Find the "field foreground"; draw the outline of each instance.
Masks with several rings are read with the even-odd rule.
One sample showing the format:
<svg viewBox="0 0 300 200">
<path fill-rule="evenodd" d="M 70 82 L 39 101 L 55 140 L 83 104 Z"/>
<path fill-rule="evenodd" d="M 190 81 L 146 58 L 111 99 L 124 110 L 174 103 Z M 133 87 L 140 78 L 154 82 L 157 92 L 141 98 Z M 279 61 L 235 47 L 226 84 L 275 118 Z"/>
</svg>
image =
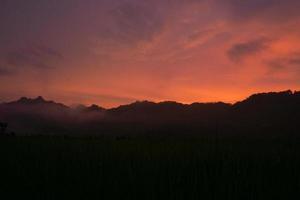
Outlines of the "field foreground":
<svg viewBox="0 0 300 200">
<path fill-rule="evenodd" d="M 33 199 L 276 199 L 289 199 L 297 196 L 300 189 L 300 138 L 268 137 L 244 138 L 239 136 L 223 138 L 204 137 L 194 138 L 104 138 L 74 138 L 37 136 L 29 137 L 0 137 L 1 186 L 0 192 L 10 194 L 11 198 L 18 197 L 22 198 L 29 197 Z"/>
</svg>

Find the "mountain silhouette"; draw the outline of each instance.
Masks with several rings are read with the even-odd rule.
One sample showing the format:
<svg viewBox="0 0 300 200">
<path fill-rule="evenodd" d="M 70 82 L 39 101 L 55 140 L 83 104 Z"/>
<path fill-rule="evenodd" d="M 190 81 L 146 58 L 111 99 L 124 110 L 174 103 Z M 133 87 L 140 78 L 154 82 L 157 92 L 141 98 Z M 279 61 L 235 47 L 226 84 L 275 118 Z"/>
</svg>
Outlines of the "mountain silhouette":
<svg viewBox="0 0 300 200">
<path fill-rule="evenodd" d="M 289 91 L 264 93 L 255 94 L 244 100 L 233 104 L 229 104 L 221 102 L 211 103 L 201 103 L 185 104 L 169 101 L 156 103 L 148 101 L 140 101 L 110 109 L 106 109 L 94 104 L 90 106 L 81 105 L 74 108 L 69 107 L 61 103 L 45 100 L 42 96 L 32 99 L 23 97 L 16 101 L 0 104 L 0 122 L 7 122 L 11 129 L 21 134 L 25 133 L 29 134 L 74 134 L 95 134 L 125 132 L 185 132 L 202 133 L 211 131 L 216 129 L 216 124 L 223 127 L 223 130 L 234 132 L 236 128 L 248 132 L 252 131 L 256 128 L 267 126 L 273 128 L 280 126 L 293 128 L 300 116 L 300 92 Z"/>
<path fill-rule="evenodd" d="M 165 120 L 192 120 L 201 118 L 205 117 L 206 119 L 217 115 L 223 115 L 230 109 L 231 105 L 224 103 L 201 103 L 185 104 L 174 102 L 169 101 L 157 103 L 146 101 L 137 102 L 127 105 L 121 106 L 117 108 L 111 109 L 107 111 L 110 114 L 119 117 L 126 117 L 127 120 L 134 119 L 145 119 L 145 118 L 158 121 Z"/>
<path fill-rule="evenodd" d="M 279 106 L 280 105 L 284 106 L 286 104 L 297 103 L 298 100 L 299 102 L 299 96 L 300 98 L 299 92 L 294 92 L 294 93 L 290 90 L 286 90 L 288 91 L 277 92 L 263 93 L 255 94 L 251 96 L 245 100 L 241 102 L 236 103 L 235 106 L 237 107 L 241 106 L 242 107 L 248 108 L 259 107 L 264 107 L 277 105 Z"/>
<path fill-rule="evenodd" d="M 35 99 L 32 99 L 24 97 L 21 97 L 20 99 L 15 102 L 15 103 L 26 104 L 40 104 L 49 103 L 53 103 L 51 102 L 46 101 L 43 97 L 40 96 Z"/>
<path fill-rule="evenodd" d="M 275 92 L 255 94 L 251 96 L 245 100 L 237 103 L 233 105 L 233 108 L 240 118 L 251 118 L 256 117 L 254 118 L 267 121 L 274 120 L 284 122 L 284 121 L 296 119 L 300 112 L 300 97 L 299 92 L 293 92 L 289 90 L 287 91 L 279 92 Z"/>
<path fill-rule="evenodd" d="M 11 108 L 15 107 L 22 108 L 27 108 L 32 107 L 33 109 L 35 108 L 42 107 L 48 109 L 52 108 L 53 109 L 68 109 L 69 107 L 61 103 L 57 103 L 53 101 L 48 101 L 43 98 L 44 97 L 39 96 L 39 97 L 33 99 L 25 97 L 21 97 L 19 100 L 7 103 L 0 104 L 1 107 L 6 107 Z"/>
<path fill-rule="evenodd" d="M 91 112 L 104 112 L 106 109 L 95 104 L 94 104 L 90 106 L 82 106 L 80 110 L 83 112 L 88 112 L 86 113 Z"/>
</svg>

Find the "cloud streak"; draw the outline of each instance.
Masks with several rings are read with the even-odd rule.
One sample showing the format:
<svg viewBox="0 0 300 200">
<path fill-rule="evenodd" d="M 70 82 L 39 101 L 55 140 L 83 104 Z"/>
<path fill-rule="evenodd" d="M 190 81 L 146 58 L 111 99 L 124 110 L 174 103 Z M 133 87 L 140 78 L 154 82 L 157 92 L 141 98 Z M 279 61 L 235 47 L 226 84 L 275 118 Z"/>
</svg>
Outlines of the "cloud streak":
<svg viewBox="0 0 300 200">
<path fill-rule="evenodd" d="M 6 76 L 14 74 L 13 73 L 4 67 L 0 67 L 0 77 L 2 76 Z"/>
<path fill-rule="evenodd" d="M 249 1 L 233 0 L 216 0 L 215 2 L 222 7 L 223 5 L 226 10 L 228 15 L 230 16 L 230 20 L 236 21 L 243 22 L 250 20 L 261 20 L 262 22 L 283 23 L 292 20 L 296 17 L 299 17 L 299 13 L 298 11 L 300 7 L 300 2 L 297 0 L 284 0 L 286 1 L 278 0 L 253 0 Z"/>
<path fill-rule="evenodd" d="M 241 61 L 246 57 L 255 55 L 265 50 L 269 47 L 270 40 L 269 40 L 265 38 L 261 38 L 253 40 L 252 40 L 245 42 L 235 44 L 229 49 L 227 53 L 229 57 L 232 61 Z"/>
<path fill-rule="evenodd" d="M 51 48 L 45 46 L 39 45 L 37 46 L 32 46 L 28 48 L 21 48 L 7 53 L 2 60 L 5 64 L 11 68 L 18 69 L 23 68 L 47 69 L 54 68 L 53 64 L 58 61 L 60 61 L 63 57 L 59 52 Z"/>
</svg>

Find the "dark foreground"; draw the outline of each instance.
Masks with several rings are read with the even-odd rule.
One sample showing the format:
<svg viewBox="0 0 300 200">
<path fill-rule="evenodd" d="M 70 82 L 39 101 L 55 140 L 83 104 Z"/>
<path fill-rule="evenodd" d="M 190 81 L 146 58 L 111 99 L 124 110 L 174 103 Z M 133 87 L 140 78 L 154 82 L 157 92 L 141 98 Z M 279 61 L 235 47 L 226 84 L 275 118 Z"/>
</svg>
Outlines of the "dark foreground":
<svg viewBox="0 0 300 200">
<path fill-rule="evenodd" d="M 33 137 L 0 137 L 1 193 L 10 195 L 10 199 L 17 197 L 24 199 L 62 199 L 223 199 L 296 199 L 300 190 L 300 139 L 295 137 L 291 138 L 279 137 L 257 137 L 247 138 L 238 136 L 222 138 L 211 137 L 193 138 L 83 138 L 43 137 L 31 136 Z"/>
</svg>

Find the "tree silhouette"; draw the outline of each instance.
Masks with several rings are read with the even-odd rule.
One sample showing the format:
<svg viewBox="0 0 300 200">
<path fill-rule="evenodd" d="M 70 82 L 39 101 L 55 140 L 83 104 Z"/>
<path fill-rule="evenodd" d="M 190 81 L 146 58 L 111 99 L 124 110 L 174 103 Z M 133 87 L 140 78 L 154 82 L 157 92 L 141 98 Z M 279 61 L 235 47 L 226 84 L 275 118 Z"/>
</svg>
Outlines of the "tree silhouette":
<svg viewBox="0 0 300 200">
<path fill-rule="evenodd" d="M 6 123 L 0 122 L 0 134 L 3 135 L 5 134 L 8 124 Z"/>
</svg>

